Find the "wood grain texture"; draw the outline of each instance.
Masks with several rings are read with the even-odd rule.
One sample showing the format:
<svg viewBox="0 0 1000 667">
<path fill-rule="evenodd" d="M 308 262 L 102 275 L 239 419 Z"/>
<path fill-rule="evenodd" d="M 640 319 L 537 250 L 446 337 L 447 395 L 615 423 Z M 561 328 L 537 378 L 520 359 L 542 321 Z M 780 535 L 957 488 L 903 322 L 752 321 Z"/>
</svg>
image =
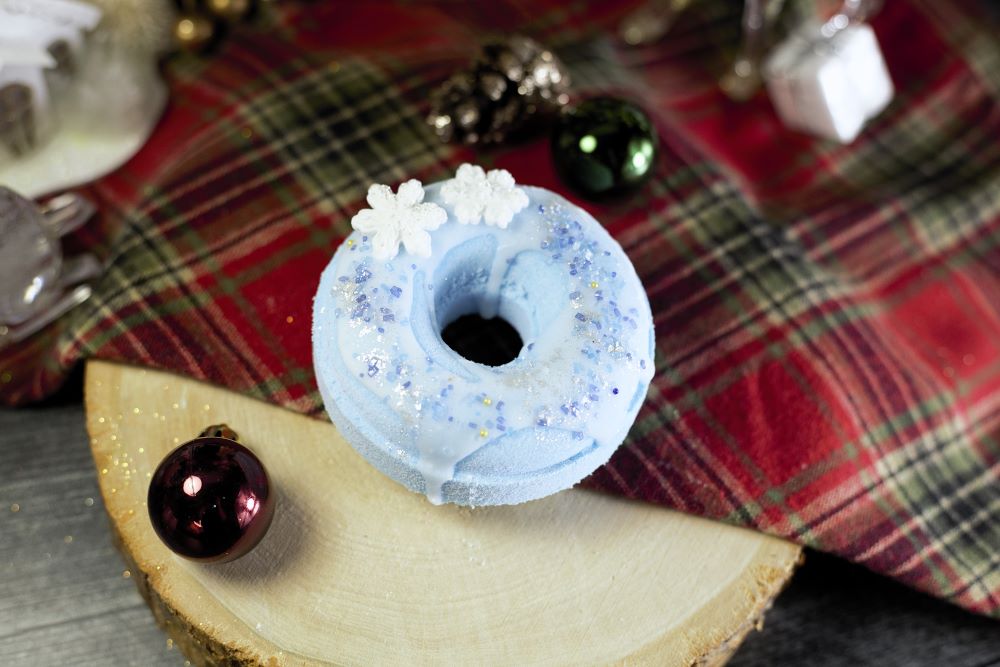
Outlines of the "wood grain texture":
<svg viewBox="0 0 1000 667">
<path fill-rule="evenodd" d="M 575 490 L 516 507 L 481 508 L 435 507 L 374 471 L 339 436 L 334 427 L 224 390 L 166 374 L 91 361 L 87 376 L 88 425 L 102 493 L 123 550 L 160 620 L 193 661 L 204 662 L 304 664 L 326 661 L 348 664 L 394 663 L 569 664 L 596 663 L 717 664 L 728 656 L 786 582 L 800 554 L 799 547 L 766 536 L 644 505 Z M 204 566 L 178 559 L 161 545 L 150 528 L 144 504 L 149 473 L 171 448 L 201 430 L 208 422 L 229 422 L 265 463 L 280 493 L 272 530 L 249 556 L 228 565 Z"/>
</svg>

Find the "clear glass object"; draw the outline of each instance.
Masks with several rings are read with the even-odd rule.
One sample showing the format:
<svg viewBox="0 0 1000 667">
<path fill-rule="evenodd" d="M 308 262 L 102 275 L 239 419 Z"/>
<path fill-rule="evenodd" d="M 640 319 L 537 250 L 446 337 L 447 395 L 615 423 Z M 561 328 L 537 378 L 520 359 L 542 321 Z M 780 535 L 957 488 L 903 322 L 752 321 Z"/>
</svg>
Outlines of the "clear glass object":
<svg viewBox="0 0 1000 667">
<path fill-rule="evenodd" d="M 32 203 L 6 188 L 0 188 L 0 321 L 9 326 L 22 324 L 42 309 L 51 298 L 58 282 L 62 263 L 62 256 L 58 238 L 54 238 L 42 214 Z"/>
<path fill-rule="evenodd" d="M 102 268 L 95 256 L 85 254 L 71 258 L 63 258 L 60 238 L 83 224 L 94 212 L 93 204 L 77 195 L 69 193 L 52 198 L 41 207 L 11 190 L 0 186 L 0 347 L 12 342 L 18 342 L 36 332 L 90 296 L 91 288 L 84 283 L 101 274 Z"/>
</svg>

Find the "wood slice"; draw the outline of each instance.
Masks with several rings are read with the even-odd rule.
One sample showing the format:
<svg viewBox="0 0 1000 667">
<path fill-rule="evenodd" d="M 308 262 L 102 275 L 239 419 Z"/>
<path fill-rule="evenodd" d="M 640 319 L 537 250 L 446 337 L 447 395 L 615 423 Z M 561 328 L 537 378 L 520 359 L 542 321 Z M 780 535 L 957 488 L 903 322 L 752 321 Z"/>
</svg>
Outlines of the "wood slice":
<svg viewBox="0 0 1000 667">
<path fill-rule="evenodd" d="M 786 583 L 800 557 L 800 547 L 772 537 L 651 506 L 575 489 L 519 506 L 483 508 L 436 507 L 375 471 L 343 440 L 333 426 L 221 389 L 169 374 L 103 362 L 89 362 L 86 380 L 87 421 L 102 492 L 120 547 L 137 585 L 171 638 L 195 664 L 303 665 L 308 664 L 602 664 L 711 665 L 724 663 Z M 166 453 L 212 423 L 230 424 L 266 466 L 279 493 L 272 528 L 255 550 L 240 560 L 225 565 L 202 565 L 176 557 L 161 544 L 151 527 L 144 504 L 150 475 Z"/>
</svg>

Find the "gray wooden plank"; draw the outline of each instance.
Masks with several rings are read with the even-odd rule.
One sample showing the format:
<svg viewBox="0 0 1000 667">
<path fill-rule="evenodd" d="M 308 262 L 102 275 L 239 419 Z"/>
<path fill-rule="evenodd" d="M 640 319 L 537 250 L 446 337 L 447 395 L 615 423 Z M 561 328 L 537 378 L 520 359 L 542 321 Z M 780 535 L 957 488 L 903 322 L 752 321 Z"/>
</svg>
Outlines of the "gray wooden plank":
<svg viewBox="0 0 1000 667">
<path fill-rule="evenodd" d="M 185 662 L 178 651 L 169 647 L 131 580 L 124 577 L 125 565 L 111 543 L 109 528 L 89 451 L 79 399 L 73 402 L 21 410 L 0 410 L 0 666 L 100 665 L 175 666 Z"/>
</svg>

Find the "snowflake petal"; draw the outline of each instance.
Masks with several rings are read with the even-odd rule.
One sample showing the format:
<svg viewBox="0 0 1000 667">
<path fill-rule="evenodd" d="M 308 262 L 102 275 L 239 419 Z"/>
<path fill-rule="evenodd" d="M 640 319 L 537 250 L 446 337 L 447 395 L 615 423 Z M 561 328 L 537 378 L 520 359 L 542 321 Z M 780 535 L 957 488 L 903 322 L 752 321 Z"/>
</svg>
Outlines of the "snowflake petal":
<svg viewBox="0 0 1000 667">
<path fill-rule="evenodd" d="M 429 233 L 423 229 L 416 227 L 408 226 L 402 230 L 402 240 L 408 253 L 415 256 L 422 257 L 431 257 L 431 237 Z"/>
<path fill-rule="evenodd" d="M 374 234 L 372 241 L 372 254 L 376 259 L 387 260 L 394 258 L 398 254 L 400 239 L 399 229 L 395 228 L 384 228 Z"/>
<path fill-rule="evenodd" d="M 415 227 L 427 230 L 434 230 L 438 228 L 447 221 L 447 213 L 443 208 L 436 204 L 432 203 L 420 203 L 410 209 L 410 216 Z"/>
<path fill-rule="evenodd" d="M 480 220 L 483 213 L 483 209 L 482 205 L 475 201 L 467 199 L 462 199 L 455 205 L 454 212 L 457 219 L 461 224 L 477 224 Z"/>
<path fill-rule="evenodd" d="M 424 198 L 424 191 L 421 182 L 415 179 L 410 179 L 399 186 L 396 197 L 396 201 L 399 206 L 408 208 L 413 207 L 421 203 Z"/>
<path fill-rule="evenodd" d="M 487 179 L 486 178 L 486 173 L 482 167 L 468 163 L 464 163 L 458 167 L 456 174 L 457 179 L 461 182 L 468 182 L 470 183 Z"/>
<path fill-rule="evenodd" d="M 490 171 L 486 178 L 489 183 L 496 192 L 497 189 L 504 190 L 509 190 L 515 188 L 515 180 L 510 172 L 505 169 L 496 169 Z"/>
<path fill-rule="evenodd" d="M 351 222 L 352 228 L 363 233 L 368 233 L 376 231 L 380 228 L 380 214 L 372 209 L 362 209 L 352 217 Z"/>
<path fill-rule="evenodd" d="M 385 209 L 389 208 L 394 204 L 396 197 L 389 186 L 381 184 L 374 184 L 369 187 L 367 195 L 367 203 L 374 209 Z"/>
</svg>

